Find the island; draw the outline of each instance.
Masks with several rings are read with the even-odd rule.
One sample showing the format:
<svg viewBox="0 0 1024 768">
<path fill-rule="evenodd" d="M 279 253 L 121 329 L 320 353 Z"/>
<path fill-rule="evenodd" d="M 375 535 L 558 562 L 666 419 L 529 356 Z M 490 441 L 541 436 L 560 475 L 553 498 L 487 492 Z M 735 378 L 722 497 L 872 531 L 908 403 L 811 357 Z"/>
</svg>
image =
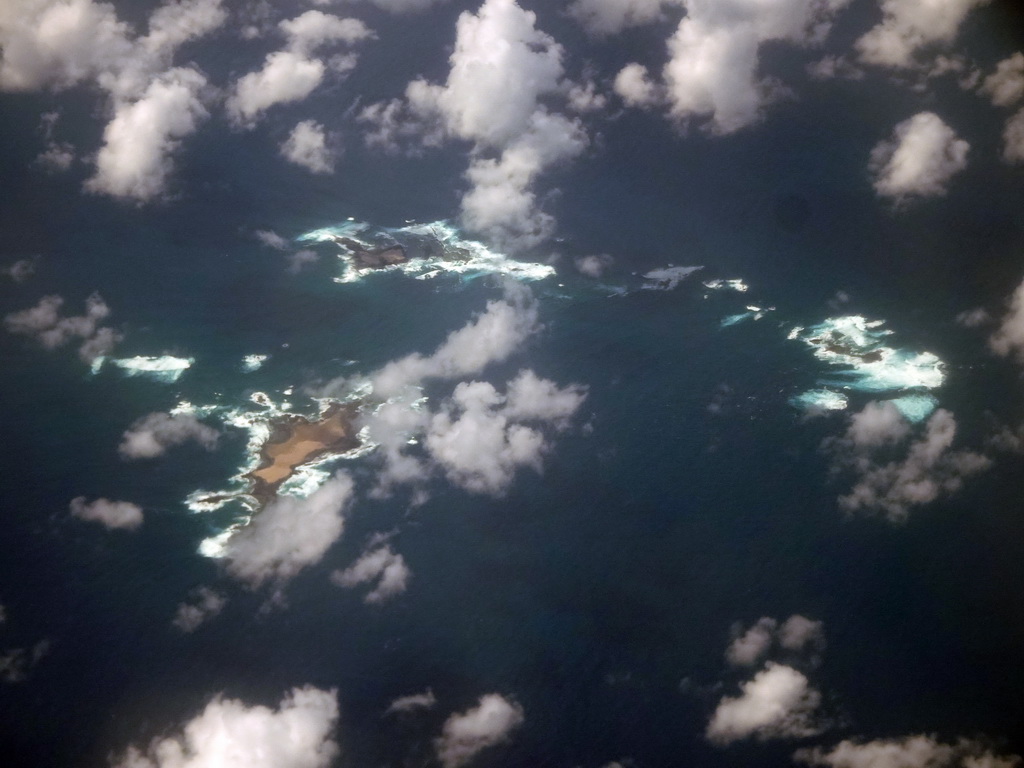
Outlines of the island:
<svg viewBox="0 0 1024 768">
<path fill-rule="evenodd" d="M 348 251 L 354 267 L 358 269 L 379 269 L 404 263 L 408 261 L 408 257 L 403 246 L 399 244 L 378 248 L 368 248 L 363 244 L 350 238 L 339 236 L 334 236 L 335 242 L 343 247 Z"/>
<path fill-rule="evenodd" d="M 251 485 L 249 493 L 262 506 L 276 496 L 278 488 L 301 467 L 326 456 L 344 453 L 360 446 L 355 420 L 359 403 L 336 403 L 331 405 L 315 420 L 293 414 L 285 414 L 275 418 L 270 424 L 270 435 L 260 448 L 260 462 L 257 468 L 243 476 Z"/>
</svg>

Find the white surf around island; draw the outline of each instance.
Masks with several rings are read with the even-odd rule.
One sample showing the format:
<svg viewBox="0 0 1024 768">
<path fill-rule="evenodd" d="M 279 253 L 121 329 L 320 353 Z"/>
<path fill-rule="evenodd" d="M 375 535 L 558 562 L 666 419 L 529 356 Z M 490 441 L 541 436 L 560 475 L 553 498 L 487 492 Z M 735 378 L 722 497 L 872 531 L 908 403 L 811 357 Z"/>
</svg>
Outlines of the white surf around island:
<svg viewBox="0 0 1024 768">
<path fill-rule="evenodd" d="M 164 383 L 175 383 L 195 363 L 195 358 L 181 358 L 169 355 L 161 356 L 136 356 L 128 358 L 115 359 L 99 358 L 93 366 L 93 372 L 97 373 L 106 361 L 118 368 L 127 376 L 134 377 L 140 376 Z"/>
<path fill-rule="evenodd" d="M 333 280 L 342 283 L 356 283 L 372 273 L 398 271 L 420 280 L 432 279 L 444 274 L 458 275 L 466 279 L 487 275 L 503 275 L 516 280 L 535 281 L 546 279 L 557 274 L 555 268 L 547 264 L 517 261 L 490 249 L 481 242 L 464 238 L 456 227 L 445 221 L 409 225 L 397 228 L 377 227 L 365 222 L 350 219 L 340 224 L 319 228 L 298 236 L 295 241 L 303 243 L 331 243 L 338 246 L 344 266 L 342 274 Z M 351 250 L 338 241 L 338 237 L 354 241 L 368 250 L 398 245 L 403 248 L 407 259 L 401 263 L 375 267 L 361 267 L 354 263 Z"/>
<path fill-rule="evenodd" d="M 945 366 L 942 360 L 931 352 L 902 349 L 891 344 L 892 331 L 886 328 L 884 320 L 869 320 L 858 314 L 830 318 L 809 328 L 795 327 L 788 333 L 787 339 L 800 341 L 810 348 L 816 358 L 828 364 L 832 370 L 817 381 L 819 387 L 791 398 L 792 405 L 807 410 L 840 410 L 845 409 L 850 391 L 875 395 L 897 395 L 891 401 L 909 421 L 916 422 L 924 420 L 937 407 L 937 399 L 928 392 L 942 386 L 945 379 Z"/>
</svg>

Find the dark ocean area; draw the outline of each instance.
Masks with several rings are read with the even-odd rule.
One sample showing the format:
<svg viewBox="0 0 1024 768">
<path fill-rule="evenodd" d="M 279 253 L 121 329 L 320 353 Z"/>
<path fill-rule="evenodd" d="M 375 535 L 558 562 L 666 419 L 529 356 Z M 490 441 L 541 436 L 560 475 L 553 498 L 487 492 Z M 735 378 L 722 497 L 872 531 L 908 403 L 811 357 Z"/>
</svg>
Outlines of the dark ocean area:
<svg viewBox="0 0 1024 768">
<path fill-rule="evenodd" d="M 385 500 L 359 495 L 339 544 L 287 586 L 284 608 L 233 583 L 197 548 L 220 524 L 183 503 L 194 490 L 222 488 L 245 462 L 245 433 L 229 429 L 213 454 L 187 444 L 155 462 L 126 464 L 116 453 L 121 434 L 136 418 L 180 403 L 245 403 L 250 395 L 372 370 L 411 352 L 428 353 L 503 292 L 499 277 L 445 275 L 422 281 L 394 272 L 342 285 L 334 246 L 318 244 L 319 262 L 292 276 L 281 253 L 260 245 L 253 232 L 268 229 L 288 238 L 353 217 L 385 227 L 450 218 L 457 209 L 465 158 L 437 152 L 412 161 L 368 152 L 353 134 L 337 176 L 320 178 L 281 163 L 254 163 L 272 144 L 273 126 L 241 134 L 214 120 L 181 157 L 178 199 L 143 209 L 80 193 L 82 174 L 50 177 L 32 171 L 44 96 L 5 95 L 0 127 L 0 263 L 41 255 L 31 281 L 0 283 L 0 314 L 22 310 L 54 292 L 76 313 L 91 292 L 100 291 L 125 337 L 118 356 L 171 354 L 196 360 L 174 384 L 127 377 L 108 366 L 93 375 L 69 348 L 48 352 L 26 338 L 0 333 L 0 601 L 7 609 L 0 648 L 52 643 L 23 685 L 0 685 L 0 766 L 95 766 L 191 717 L 213 693 L 270 705 L 295 684 L 339 690 L 341 766 L 426 765 L 446 714 L 472 706 L 484 691 L 513 693 L 527 717 L 516 737 L 480 765 L 596 768 L 627 757 L 637 766 L 788 766 L 799 740 L 714 747 L 703 735 L 714 704 L 747 677 L 723 660 L 733 622 L 800 614 L 824 621 L 828 647 L 813 674 L 834 738 L 935 733 L 948 740 L 985 734 L 1005 753 L 1024 753 L 1024 519 L 1018 455 L 1004 455 L 957 493 L 915 510 L 902 526 L 838 510 L 844 478 L 832 476 L 821 441 L 843 430 L 842 414 L 808 419 L 788 401 L 826 374 L 826 365 L 786 333 L 836 314 L 827 304 L 840 290 L 852 297 L 841 312 L 885 320 L 896 345 L 933 352 L 946 363 L 947 382 L 932 394 L 957 416 L 959 442 L 980 446 L 992 424 L 1024 420 L 1018 371 L 986 353 L 983 333 L 957 326 L 953 316 L 976 305 L 996 310 L 1022 273 L 1024 191 L 1019 172 L 996 163 L 999 123 L 985 112 L 955 125 L 977 155 L 941 208 L 924 206 L 899 215 L 875 199 L 863 160 L 878 139 L 858 116 L 894 123 L 916 108 L 838 83 L 797 103 L 780 103 L 757 133 L 680 139 L 668 126 L 635 142 L 639 113 L 607 121 L 590 158 L 551 175 L 560 240 L 519 258 L 555 264 L 558 276 L 530 284 L 544 328 L 521 351 L 475 378 L 504 383 L 522 369 L 589 389 L 571 429 L 557 435 L 540 474 L 522 469 L 504 498 L 472 495 L 436 478 L 422 507 L 401 490 Z M 338 94 L 321 94 L 311 108 L 327 115 L 395 91 L 394 82 L 369 80 L 374 56 L 424 57 L 423 75 L 443 80 L 444 59 L 424 54 L 436 37 L 448 38 L 458 7 L 451 4 L 429 20 L 394 25 Z M 327 574 L 354 561 L 373 534 L 388 531 L 414 574 L 407 593 L 381 606 L 331 584 Z M 132 534 L 84 524 L 67 514 L 71 497 L 131 498 L 146 510 L 146 525 Z M 213 584 L 231 598 L 223 614 L 191 635 L 170 628 L 176 606 L 199 586 Z M 670 264 L 705 267 L 672 290 L 616 293 L 601 286 L 636 286 L 640 273 Z M 446 706 L 414 718 L 382 718 L 390 701 L 429 687 Z M 599 282 L 576 273 L 573 257 L 612 254 L 616 264 Z M 373 485 L 375 457 L 342 461 L 362 492 Z M 728 328 L 720 322 L 752 303 L 775 311 Z M 739 277 L 750 292 L 708 291 L 700 282 Z M 244 374 L 239 363 L 246 354 L 271 355 L 261 370 Z M 1009 36 L 996 17 L 964 34 Z M 563 37 L 582 34 L 553 13 L 544 25 Z M 854 392 L 851 412 L 872 398 Z M 650 44 L 640 31 L 623 46 Z"/>
</svg>

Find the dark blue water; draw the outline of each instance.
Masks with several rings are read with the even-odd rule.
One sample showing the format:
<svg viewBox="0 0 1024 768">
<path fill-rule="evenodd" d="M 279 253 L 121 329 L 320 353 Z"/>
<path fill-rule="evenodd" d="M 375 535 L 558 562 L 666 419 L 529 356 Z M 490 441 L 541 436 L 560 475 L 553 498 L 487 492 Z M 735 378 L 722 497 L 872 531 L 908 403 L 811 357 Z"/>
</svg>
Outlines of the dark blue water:
<svg viewBox="0 0 1024 768">
<path fill-rule="evenodd" d="M 950 365 L 940 402 L 955 412 L 965 440 L 981 443 L 988 411 L 1007 423 L 1023 418 L 1017 372 L 985 354 L 981 337 L 951 323 L 956 312 L 982 303 L 995 308 L 1021 276 L 1023 190 L 1019 171 L 997 165 L 997 119 L 967 110 L 955 130 L 972 142 L 973 161 L 941 208 L 924 206 L 899 215 L 878 205 L 863 167 L 880 123 L 891 124 L 922 108 L 902 90 L 865 92 L 839 83 L 798 103 L 780 103 L 760 130 L 725 140 L 661 131 L 635 142 L 643 117 L 631 114 L 602 125 L 603 145 L 551 179 L 564 192 L 554 203 L 566 240 L 527 257 L 560 256 L 561 282 L 535 285 L 545 330 L 518 355 L 483 375 L 498 384 L 525 366 L 554 381 L 586 383 L 590 393 L 572 429 L 557 437 L 541 476 L 524 470 L 503 499 L 473 496 L 437 481 L 429 503 L 410 511 L 406 495 L 375 501 L 361 493 L 340 543 L 287 587 L 287 608 L 261 612 L 266 595 L 243 591 L 195 550 L 212 526 L 181 503 L 196 488 L 220 488 L 244 460 L 244 435 L 229 431 L 213 455 L 187 445 L 152 463 L 124 464 L 115 451 L 122 432 L 135 418 L 180 400 L 240 402 L 253 390 L 322 380 L 434 347 L 501 292 L 493 280 L 416 282 L 396 274 L 341 286 L 329 248 L 310 271 L 288 277 L 280 254 L 257 244 L 255 228 L 290 236 L 352 216 L 385 225 L 450 216 L 456 209 L 465 159 L 441 152 L 413 160 L 369 154 L 352 138 L 339 175 L 324 180 L 272 163 L 257 163 L 287 121 L 248 135 L 216 122 L 190 140 L 181 165 L 181 199 L 141 211 L 79 194 L 77 176 L 49 178 L 28 171 L 44 97 L 8 97 L 0 132 L 0 263 L 40 253 L 38 275 L 23 285 L 0 284 L 0 312 L 7 313 L 59 292 L 73 312 L 93 289 L 101 292 L 126 336 L 122 353 L 195 356 L 197 365 L 174 385 L 127 378 L 108 368 L 92 377 L 69 349 L 48 353 L 22 338 L 0 335 L 1 602 L 7 609 L 0 650 L 50 639 L 53 647 L 24 683 L 0 686 L 0 765 L 93 766 L 188 719 L 215 693 L 272 705 L 294 684 L 339 689 L 341 765 L 423 764 L 444 718 L 492 690 L 517 698 L 527 719 L 511 743 L 480 761 L 490 766 L 598 766 L 628 756 L 639 766 L 789 766 L 793 743 L 747 743 L 716 750 L 702 736 L 715 702 L 741 680 L 722 659 L 732 622 L 799 613 L 824 621 L 829 646 L 813 678 L 838 726 L 825 740 L 929 732 L 947 739 L 986 733 L 1010 753 L 1023 751 L 1024 533 L 1017 457 L 1006 457 L 956 495 L 915 511 L 905 526 L 841 516 L 820 440 L 841 430 L 839 419 L 803 421 L 787 399 L 814 384 L 821 365 L 778 324 L 818 322 L 837 289 L 851 292 L 851 310 L 886 319 L 907 347 L 933 350 Z M 372 100 L 399 90 L 374 57 L 397 52 L 435 81 L 444 74 L 435 39 L 450 34 L 454 4 L 427 23 L 403 22 L 385 32 L 347 88 L 310 102 L 325 120 L 347 108 L 357 92 Z M 699 277 L 741 277 L 754 287 L 748 296 L 703 295 L 695 281 L 672 291 L 607 297 L 570 273 L 569 256 L 600 251 L 616 257 L 609 283 L 667 263 L 706 265 Z M 331 585 L 326 574 L 351 563 L 373 533 L 389 530 L 414 574 L 408 593 L 381 607 Z M 67 501 L 79 495 L 132 499 L 146 509 L 146 523 L 137 533 L 111 532 L 68 518 Z M 231 596 L 223 615 L 184 637 L 169 625 L 177 604 L 203 583 Z M 416 721 L 380 718 L 391 699 L 431 687 L 442 705 Z M 747 302 L 777 306 L 777 316 L 721 330 L 718 321 Z M 371 487 L 376 466 L 370 457 L 350 465 L 362 493 Z M 264 370 L 242 375 L 237 365 L 249 353 L 272 354 Z M 638 32 L 610 57 L 631 58 L 649 40 Z M 568 23 L 552 11 L 542 24 L 571 37 Z"/>
</svg>

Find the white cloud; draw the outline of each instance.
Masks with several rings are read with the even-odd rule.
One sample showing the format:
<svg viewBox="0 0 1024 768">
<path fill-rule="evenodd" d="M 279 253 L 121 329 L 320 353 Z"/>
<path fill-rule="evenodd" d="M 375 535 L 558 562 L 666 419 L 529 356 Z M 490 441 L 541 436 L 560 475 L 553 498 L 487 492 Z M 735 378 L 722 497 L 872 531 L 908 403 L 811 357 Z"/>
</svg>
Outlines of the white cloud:
<svg viewBox="0 0 1024 768">
<path fill-rule="evenodd" d="M 207 450 L 213 450 L 216 446 L 219 436 L 217 430 L 202 423 L 190 414 L 172 414 L 160 412 L 153 412 L 137 420 L 124 433 L 118 450 L 122 458 L 129 460 L 160 457 L 169 448 L 194 440 Z"/>
<path fill-rule="evenodd" d="M 287 270 L 290 274 L 298 274 L 307 265 L 315 263 L 319 260 L 319 256 L 316 252 L 309 250 L 301 250 L 287 256 L 288 265 Z"/>
<path fill-rule="evenodd" d="M 508 740 L 512 731 L 524 722 L 524 714 L 521 706 L 497 694 L 488 694 L 481 697 L 477 706 L 462 713 L 451 715 L 444 724 L 441 737 L 435 741 L 436 753 L 444 768 L 458 768 L 471 760 L 483 750 Z"/>
<path fill-rule="evenodd" d="M 216 617 L 227 603 L 227 597 L 204 586 L 197 589 L 192 603 L 184 602 L 178 605 L 172 625 L 184 633 L 191 633 L 208 620 Z"/>
<path fill-rule="evenodd" d="M 809 619 L 801 615 L 796 614 L 788 618 L 779 628 L 777 635 L 780 645 L 787 650 L 799 653 L 810 647 L 820 651 L 825 645 L 823 622 Z"/>
<path fill-rule="evenodd" d="M 377 603 L 382 602 L 405 591 L 411 572 L 402 556 L 393 552 L 389 545 L 365 551 L 356 562 L 345 570 L 332 573 L 331 580 L 339 586 L 350 588 L 370 582 L 376 582 L 376 586 L 363 599 L 368 603 Z"/>
<path fill-rule="evenodd" d="M 762 617 L 743 633 L 741 624 L 733 628 L 734 639 L 727 649 L 726 658 L 731 666 L 755 666 L 765 658 L 776 644 L 783 649 L 794 653 L 801 654 L 808 650 L 819 651 L 823 649 L 825 644 L 823 623 L 795 614 L 786 619 L 781 625 L 776 619 L 769 617 Z M 813 657 L 809 661 L 816 661 Z"/>
<path fill-rule="evenodd" d="M 206 114 L 197 94 L 205 87 L 205 77 L 193 67 L 170 69 L 176 50 L 184 43 L 202 37 L 220 26 L 227 17 L 219 0 L 181 0 L 158 7 L 148 19 L 148 35 L 135 37 L 129 25 L 117 18 L 113 5 L 89 0 L 13 0 L 0 6 L 0 89 L 30 91 L 45 88 L 63 89 L 79 84 L 93 84 L 108 95 L 113 116 L 104 133 L 104 144 L 97 157 L 97 172 L 85 185 L 89 190 L 142 202 L 158 197 L 163 191 L 171 165 L 170 155 Z M 46 167 L 59 171 L 69 165 L 74 156 L 68 145 L 51 142 L 39 160 Z"/>
<path fill-rule="evenodd" d="M 117 102 L 113 118 L 105 128 L 103 142 L 96 159 L 96 172 L 86 183 L 86 190 L 141 202 L 154 199 L 162 195 L 173 167 L 171 156 L 180 144 L 181 139 L 193 133 L 208 114 L 200 98 L 201 91 L 207 86 L 206 78 L 197 70 L 190 68 L 177 68 L 164 73 L 153 80 L 138 100 Z"/>
<path fill-rule="evenodd" d="M 251 127 L 264 111 L 277 104 L 294 102 L 304 100 L 322 82 L 326 66 L 318 59 L 309 59 L 302 54 L 290 51 L 278 51 L 268 55 L 261 70 L 244 75 L 236 82 L 233 94 L 228 98 L 226 106 L 230 117 L 235 124 Z"/>
<path fill-rule="evenodd" d="M 778 622 L 774 619 L 769 617 L 763 617 L 750 627 L 745 633 L 738 635 L 728 647 L 726 653 L 727 662 L 734 666 L 753 666 L 759 663 L 767 654 L 771 647 Z"/>
<path fill-rule="evenodd" d="M 21 259 L 15 262 L 8 267 L 0 269 L 0 274 L 4 274 L 8 276 L 16 283 L 20 283 L 24 282 L 34 274 L 38 257 L 30 257 L 32 258 Z"/>
<path fill-rule="evenodd" d="M 910 425 L 891 401 L 871 401 L 861 411 L 852 415 L 846 437 L 857 449 L 868 449 L 900 442 L 910 434 Z"/>
<path fill-rule="evenodd" d="M 882 0 L 883 20 L 857 41 L 856 46 L 862 61 L 869 64 L 895 68 L 910 68 L 918 65 L 917 56 L 929 48 L 951 43 L 955 37 L 963 20 L 973 8 L 986 4 L 990 0 L 943 0 L 939 2 L 922 2 L 918 0 Z"/>
<path fill-rule="evenodd" d="M 63 346 L 74 338 L 83 339 L 78 355 L 82 360 L 89 363 L 109 353 L 122 338 L 121 334 L 107 327 L 100 327 L 99 323 L 110 314 L 110 309 L 98 293 L 93 293 L 86 300 L 85 315 L 62 317 L 60 311 L 65 299 L 57 295 L 44 296 L 35 307 L 7 315 L 4 319 L 4 325 L 9 332 L 34 338 L 47 349 L 54 349 Z"/>
<path fill-rule="evenodd" d="M 575 0 L 567 7 L 567 12 L 591 34 L 601 36 L 617 33 L 629 28 L 648 24 L 664 19 L 663 5 L 681 5 L 680 0 Z"/>
<path fill-rule="evenodd" d="M 408 695 L 395 699 L 386 710 L 385 714 L 390 714 L 414 711 L 424 709 L 430 709 L 434 707 L 437 701 L 435 696 L 431 690 L 427 689 L 424 693 Z"/>
<path fill-rule="evenodd" d="M 573 84 L 569 89 L 567 96 L 568 105 L 571 110 L 580 113 L 599 112 L 607 106 L 607 97 L 596 90 L 597 87 L 593 81 L 589 80 L 582 84 Z"/>
<path fill-rule="evenodd" d="M 303 569 L 320 561 L 332 544 L 340 538 L 344 525 L 343 513 L 354 497 L 354 487 L 351 477 L 340 471 L 308 497 L 279 496 L 258 513 L 249 524 L 235 532 L 228 541 L 225 550 L 227 569 L 231 575 L 255 588 L 268 581 L 281 584 L 291 579 Z"/>
<path fill-rule="evenodd" d="M 328 768 L 340 752 L 333 735 L 338 719 L 337 693 L 306 686 L 295 688 L 285 695 L 276 710 L 261 705 L 249 706 L 238 700 L 217 697 L 208 703 L 202 712 L 184 725 L 179 733 L 155 739 L 145 748 L 133 746 L 115 763 L 115 768 Z"/>
<path fill-rule="evenodd" d="M 759 50 L 762 43 L 785 42 L 802 46 L 818 45 L 824 40 L 838 12 L 848 4 L 849 0 L 781 0 L 771 3 L 752 3 L 739 0 L 683 0 L 687 12 L 668 44 L 670 59 L 663 72 L 665 92 L 673 119 L 681 123 L 696 119 L 708 119 L 707 127 L 717 135 L 731 133 L 759 121 L 765 106 L 782 93 L 781 86 L 773 80 L 759 76 Z M 654 103 L 658 92 L 650 82 L 644 69 L 632 64 L 616 80 L 616 90 L 629 104 L 646 105 Z"/>
<path fill-rule="evenodd" d="M 0 681 L 8 683 L 15 683 L 24 682 L 38 662 L 48 653 L 51 647 L 51 641 L 44 639 L 37 642 L 30 648 L 20 648 L 6 649 L 0 653 Z"/>
<path fill-rule="evenodd" d="M 322 46 L 332 43 L 343 42 L 350 45 L 374 37 L 374 33 L 361 21 L 353 18 L 342 18 L 315 10 L 310 10 L 293 19 L 282 21 L 278 26 L 288 39 L 289 48 L 297 53 L 308 55 L 313 53 Z"/>
<path fill-rule="evenodd" d="M 821 696 L 809 683 L 805 676 L 793 668 L 770 662 L 753 679 L 741 685 L 740 697 L 724 697 L 719 703 L 707 727 L 706 736 L 712 742 L 722 746 L 753 736 L 761 740 L 776 738 L 794 738 L 810 736 L 821 732 L 822 726 L 815 722 L 815 714 L 820 704 Z"/>
<path fill-rule="evenodd" d="M 844 437 L 826 441 L 825 447 L 834 453 L 837 468 L 853 470 L 856 480 L 849 493 L 838 498 L 840 508 L 848 512 L 864 511 L 883 513 L 892 522 L 904 522 L 912 507 L 922 505 L 959 490 L 965 478 L 987 469 L 992 463 L 987 457 L 967 450 L 951 451 L 956 431 L 954 414 L 939 408 L 926 423 L 923 434 L 908 445 L 904 456 L 884 464 L 876 464 L 872 452 L 882 446 L 888 456 L 894 448 L 889 443 L 899 446 L 910 434 L 910 430 L 889 419 L 890 414 L 879 417 L 882 412 L 876 404 L 869 404 L 859 416 L 869 419 L 856 427 L 854 421 Z M 870 409 L 873 415 L 864 416 Z"/>
<path fill-rule="evenodd" d="M 1004 145 L 1003 158 L 1008 163 L 1024 163 L 1024 107 L 1007 120 L 1003 135 Z"/>
<path fill-rule="evenodd" d="M 799 750 L 793 755 L 796 761 L 810 765 L 837 768 L 1012 768 L 1020 764 L 1019 756 L 998 756 L 979 742 L 962 738 L 954 744 L 943 744 L 930 735 L 913 735 L 894 739 L 881 739 L 864 742 L 844 740 L 830 750 L 815 748 Z"/>
<path fill-rule="evenodd" d="M 85 496 L 74 498 L 70 503 L 70 511 L 73 516 L 83 520 L 97 522 L 110 529 L 120 529 L 135 530 L 143 524 L 143 513 L 141 508 L 133 503 L 121 501 L 111 501 L 102 497 L 86 504 Z"/>
<path fill-rule="evenodd" d="M 605 271 L 610 267 L 613 262 L 613 258 L 606 254 L 598 254 L 579 257 L 574 260 L 574 264 L 580 273 L 593 278 L 600 278 Z"/>
<path fill-rule="evenodd" d="M 1024 53 L 1016 52 L 1011 56 L 999 62 L 995 71 L 984 80 L 980 90 L 989 96 L 994 105 L 1008 107 L 1012 106 L 1024 97 Z"/>
<path fill-rule="evenodd" d="M 539 330 L 537 306 L 527 288 L 510 282 L 506 287 L 504 299 L 488 301 L 484 313 L 478 315 L 464 327 L 449 334 L 445 341 L 429 356 L 413 354 L 387 364 L 372 377 L 374 395 L 386 400 L 400 394 L 408 387 L 418 387 L 425 379 L 454 379 L 479 373 L 491 363 L 504 361 L 523 344 L 527 338 Z"/>
<path fill-rule="evenodd" d="M 1024 363 L 1024 280 L 1010 296 L 1007 310 L 1000 321 L 999 327 L 993 334 L 989 340 L 989 345 L 993 352 L 1003 357 L 1012 356 Z"/>
<path fill-rule="evenodd" d="M 973 308 L 975 309 L 966 310 L 956 315 L 955 320 L 957 323 L 967 328 L 977 328 L 990 323 L 992 319 L 988 311 L 983 308 Z"/>
<path fill-rule="evenodd" d="M 394 149 L 399 137 L 418 134 L 426 145 L 437 145 L 444 136 L 472 142 L 470 165 L 465 177 L 472 183 L 462 202 L 463 225 L 505 247 L 529 247 L 542 241 L 552 233 L 553 219 L 539 210 L 533 187 L 539 175 L 553 165 L 578 155 L 588 145 L 587 135 L 579 121 L 551 111 L 541 100 L 572 91 L 563 86 L 563 48 L 549 35 L 535 28 L 536 15 L 519 7 L 513 0 L 486 0 L 476 14 L 465 12 L 458 19 L 450 70 L 445 85 L 433 85 L 421 79 L 408 83 L 404 103 L 376 104 L 363 110 L 359 119 L 375 126 L 367 142 Z"/>
<path fill-rule="evenodd" d="M 646 67 L 637 63 L 629 63 L 616 75 L 613 85 L 613 90 L 628 106 L 637 107 L 644 107 L 653 106 L 661 103 L 665 98 L 663 86 L 652 81 Z"/>
<path fill-rule="evenodd" d="M 967 166 L 968 142 L 958 138 L 952 129 L 932 112 L 922 112 L 898 124 L 891 138 L 881 142 L 872 150 L 869 167 L 874 176 L 874 188 L 879 195 L 899 199 L 915 196 L 943 196 L 950 178 Z"/>
<path fill-rule="evenodd" d="M 279 250 L 287 250 L 289 246 L 289 241 L 272 230 L 257 230 L 254 234 L 261 243 L 269 247 Z"/>
<path fill-rule="evenodd" d="M 56 173 L 68 170 L 74 161 L 75 157 L 74 149 L 70 143 L 49 141 L 44 150 L 36 159 L 36 163 L 49 172 Z"/>
<path fill-rule="evenodd" d="M 337 153 L 328 144 L 328 138 L 322 125 L 312 120 L 306 120 L 298 123 L 281 147 L 281 154 L 292 163 L 303 167 L 316 174 L 326 174 L 333 173 Z"/>
</svg>

